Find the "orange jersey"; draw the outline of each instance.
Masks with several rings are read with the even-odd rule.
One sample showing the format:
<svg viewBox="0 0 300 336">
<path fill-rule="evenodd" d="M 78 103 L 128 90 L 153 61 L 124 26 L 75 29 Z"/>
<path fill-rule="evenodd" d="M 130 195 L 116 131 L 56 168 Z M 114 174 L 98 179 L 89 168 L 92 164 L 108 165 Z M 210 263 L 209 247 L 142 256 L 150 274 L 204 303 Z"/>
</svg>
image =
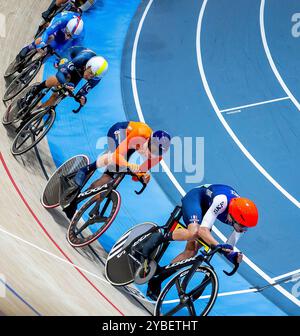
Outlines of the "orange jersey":
<svg viewBox="0 0 300 336">
<path fill-rule="evenodd" d="M 126 140 L 122 141 L 116 150 L 113 154 L 113 162 L 119 166 L 123 166 L 128 167 L 129 165 L 128 161 L 125 158 L 129 150 L 133 150 L 137 151 L 148 141 L 151 136 L 153 132 L 151 128 L 147 124 L 140 122 L 135 122 L 131 121 L 128 126 L 126 130 Z M 146 172 L 154 166 L 161 161 L 162 157 L 149 157 L 140 167 L 140 172 Z"/>
</svg>

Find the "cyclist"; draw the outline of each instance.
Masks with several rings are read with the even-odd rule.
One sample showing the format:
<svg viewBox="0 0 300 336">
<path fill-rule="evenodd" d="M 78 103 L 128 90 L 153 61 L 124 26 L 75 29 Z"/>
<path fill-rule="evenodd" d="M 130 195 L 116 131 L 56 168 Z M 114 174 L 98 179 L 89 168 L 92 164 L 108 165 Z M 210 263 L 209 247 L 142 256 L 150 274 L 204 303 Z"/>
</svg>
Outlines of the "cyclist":
<svg viewBox="0 0 300 336">
<path fill-rule="evenodd" d="M 47 22 L 50 22 L 49 18 L 63 6 L 67 3 L 69 3 L 69 4 L 64 10 L 79 12 L 80 14 L 85 11 L 86 11 L 94 4 L 95 0 L 52 0 L 52 1 L 48 9 L 44 12 L 42 14 L 43 19 Z"/>
<path fill-rule="evenodd" d="M 99 56 L 93 51 L 84 47 L 77 46 L 70 48 L 68 58 L 62 58 L 57 65 L 58 71 L 55 76 L 51 76 L 46 80 L 40 84 L 33 86 L 24 98 L 20 99 L 18 104 L 20 108 L 30 105 L 35 96 L 44 89 L 58 87 L 61 85 L 66 84 L 69 89 L 73 90 L 83 78 L 87 81 L 76 95 L 76 97 L 82 106 L 86 104 L 87 100 L 86 96 L 90 90 L 100 83 L 108 69 L 108 62 L 103 57 Z M 43 106 L 51 106 L 55 102 L 57 95 L 55 92 Z"/>
<path fill-rule="evenodd" d="M 50 26 L 46 29 L 43 35 L 27 46 L 24 47 L 16 57 L 16 61 L 19 63 L 24 59 L 29 52 L 35 49 L 41 52 L 42 48 L 48 45 L 53 49 L 59 49 L 63 47 L 68 41 L 72 39 L 76 39 L 80 36 L 83 31 L 84 23 L 79 14 L 72 12 L 63 12 L 56 15 L 51 22 Z"/>
<path fill-rule="evenodd" d="M 94 182 L 90 187 L 92 189 L 106 184 L 110 182 L 114 176 L 115 172 L 128 169 L 143 179 L 144 182 L 148 184 L 150 180 L 150 176 L 147 172 L 161 161 L 164 154 L 169 150 L 171 138 L 167 132 L 161 130 L 153 131 L 146 123 L 130 121 L 128 122 L 120 122 L 113 125 L 109 130 L 107 135 L 108 141 L 108 152 L 101 156 L 93 163 L 79 170 L 74 179 L 74 184 L 66 191 L 66 195 L 71 194 L 82 187 L 88 174 L 97 170 L 98 168 L 107 167 L 102 177 Z M 128 162 L 130 157 L 136 152 L 146 159 L 141 165 Z M 64 211 L 71 220 L 76 210 L 76 204 L 73 202 Z M 136 181 L 138 179 L 132 178 Z"/>
<path fill-rule="evenodd" d="M 222 253 L 231 263 L 241 263 L 243 257 L 242 253 L 233 250 L 241 236 L 246 232 L 248 228 L 255 227 L 258 221 L 258 211 L 256 205 L 249 199 L 242 197 L 230 186 L 218 184 L 209 184 L 195 188 L 188 192 L 182 200 L 182 205 L 183 221 L 187 225 L 187 229 L 179 229 L 170 233 L 165 237 L 160 233 L 154 233 L 151 237 L 143 246 L 140 251 L 146 259 L 163 241 L 187 241 L 186 249 L 171 262 L 174 263 L 193 257 L 198 253 L 199 245 L 196 240 L 200 238 L 207 244 L 212 247 L 222 247 Z M 216 219 L 227 225 L 233 227 L 233 231 L 225 244 L 221 244 L 212 236 L 211 231 L 215 223 Z M 149 281 L 148 291 L 148 295 L 155 299 L 158 295 L 160 291 L 160 284 L 165 279 L 154 278 Z"/>
</svg>

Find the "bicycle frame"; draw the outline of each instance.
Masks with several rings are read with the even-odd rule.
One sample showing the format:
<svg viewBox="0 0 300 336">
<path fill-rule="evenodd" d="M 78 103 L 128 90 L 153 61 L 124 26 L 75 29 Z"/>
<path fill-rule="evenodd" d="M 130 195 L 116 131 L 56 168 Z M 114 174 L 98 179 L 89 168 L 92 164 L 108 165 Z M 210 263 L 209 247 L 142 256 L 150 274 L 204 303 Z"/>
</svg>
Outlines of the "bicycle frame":
<svg viewBox="0 0 300 336">
<path fill-rule="evenodd" d="M 219 248 L 212 250 L 210 246 L 203 241 L 202 239 L 198 238 L 197 241 L 202 248 L 203 246 L 204 250 L 203 253 L 187 259 L 158 268 L 154 276 L 164 279 L 168 278 L 179 270 L 183 268 L 189 268 L 185 277 L 183 281 L 182 286 L 184 292 L 187 286 L 187 285 L 200 265 L 204 262 L 212 269 L 214 269 L 210 262 L 210 261 L 215 253 L 220 252 L 221 248 Z M 186 228 L 185 224 L 179 223 L 182 216 L 182 209 L 180 206 L 176 206 L 165 225 L 161 227 L 154 227 L 144 235 L 149 235 L 149 233 L 157 231 L 157 229 L 163 230 L 163 234 L 174 231 L 179 228 Z M 156 255 L 153 260 L 158 264 L 164 254 L 170 243 L 170 241 L 163 243 L 160 249 Z M 236 273 L 236 272 L 240 264 L 236 264 L 233 270 L 230 272 L 223 271 L 226 275 L 231 276 Z"/>
<path fill-rule="evenodd" d="M 171 214 L 167 222 L 164 226 L 163 226 L 159 228 L 163 230 L 164 234 L 168 232 L 172 232 L 176 230 L 177 229 L 183 228 L 187 228 L 185 224 L 180 223 L 180 220 L 182 216 L 182 210 L 181 206 L 176 206 L 172 213 Z M 155 258 L 155 261 L 158 263 L 162 257 L 168 247 L 170 243 L 171 242 L 165 242 L 159 252 Z M 209 245 L 199 238 L 197 240 L 200 246 L 204 247 L 205 251 L 209 253 L 210 249 Z"/>
<path fill-rule="evenodd" d="M 92 197 L 99 193 L 100 191 L 105 190 L 107 190 L 103 197 L 107 197 L 112 191 L 112 190 L 116 190 L 127 174 L 131 176 L 135 174 L 133 174 L 129 172 L 124 172 L 120 173 L 116 173 L 116 175 L 113 179 L 112 181 L 107 184 L 97 187 L 93 189 L 89 189 L 89 188 L 79 194 L 75 200 L 76 203 L 78 204 L 84 200 L 90 197 Z M 140 179 L 139 178 L 139 182 L 143 184 L 143 188 L 140 191 L 136 192 L 139 195 L 144 191 L 147 185 Z M 95 172 L 90 172 L 84 182 L 84 186 L 85 185 L 94 173 Z M 76 172 L 71 174 L 66 176 L 66 177 L 70 179 L 74 177 L 78 173 Z M 106 210 L 108 203 L 107 203 L 104 208 Z"/>
</svg>

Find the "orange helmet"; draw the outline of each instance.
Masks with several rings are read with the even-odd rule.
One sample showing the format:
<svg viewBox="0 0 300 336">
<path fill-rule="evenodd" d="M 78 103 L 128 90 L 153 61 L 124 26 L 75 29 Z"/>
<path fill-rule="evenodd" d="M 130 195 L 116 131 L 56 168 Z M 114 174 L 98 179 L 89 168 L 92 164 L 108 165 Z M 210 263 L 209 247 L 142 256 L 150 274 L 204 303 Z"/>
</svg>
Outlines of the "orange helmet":
<svg viewBox="0 0 300 336">
<path fill-rule="evenodd" d="M 237 197 L 239 198 L 234 198 L 230 200 L 229 207 L 229 215 L 238 223 L 246 227 L 254 227 L 257 225 L 258 219 L 258 211 L 256 205 L 250 200 L 246 198 Z"/>
</svg>

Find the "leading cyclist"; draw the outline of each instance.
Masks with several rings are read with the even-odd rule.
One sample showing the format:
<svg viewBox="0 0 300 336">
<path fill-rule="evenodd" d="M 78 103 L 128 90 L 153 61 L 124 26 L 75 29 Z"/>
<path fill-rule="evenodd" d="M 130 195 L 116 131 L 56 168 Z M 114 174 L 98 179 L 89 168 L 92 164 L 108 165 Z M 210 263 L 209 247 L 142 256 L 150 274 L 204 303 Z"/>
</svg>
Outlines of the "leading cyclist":
<svg viewBox="0 0 300 336">
<path fill-rule="evenodd" d="M 196 240 L 199 238 L 211 247 L 222 247 L 222 253 L 231 263 L 241 263 L 243 257 L 242 253 L 234 251 L 234 247 L 240 238 L 248 229 L 256 226 L 258 221 L 258 211 L 256 205 L 250 200 L 241 196 L 231 187 L 227 185 L 215 184 L 208 184 L 193 189 L 186 194 L 182 201 L 183 222 L 187 225 L 187 229 L 178 229 L 164 236 L 160 232 L 154 233 L 141 249 L 141 252 L 146 259 L 163 241 L 187 241 L 186 249 L 171 262 L 174 263 L 194 257 L 197 253 L 200 246 Z M 225 244 L 221 244 L 212 236 L 211 231 L 217 219 L 223 223 L 232 227 L 233 231 Z M 154 299 L 159 295 L 161 282 L 165 280 L 158 277 L 149 280 L 148 295 Z"/>
</svg>

